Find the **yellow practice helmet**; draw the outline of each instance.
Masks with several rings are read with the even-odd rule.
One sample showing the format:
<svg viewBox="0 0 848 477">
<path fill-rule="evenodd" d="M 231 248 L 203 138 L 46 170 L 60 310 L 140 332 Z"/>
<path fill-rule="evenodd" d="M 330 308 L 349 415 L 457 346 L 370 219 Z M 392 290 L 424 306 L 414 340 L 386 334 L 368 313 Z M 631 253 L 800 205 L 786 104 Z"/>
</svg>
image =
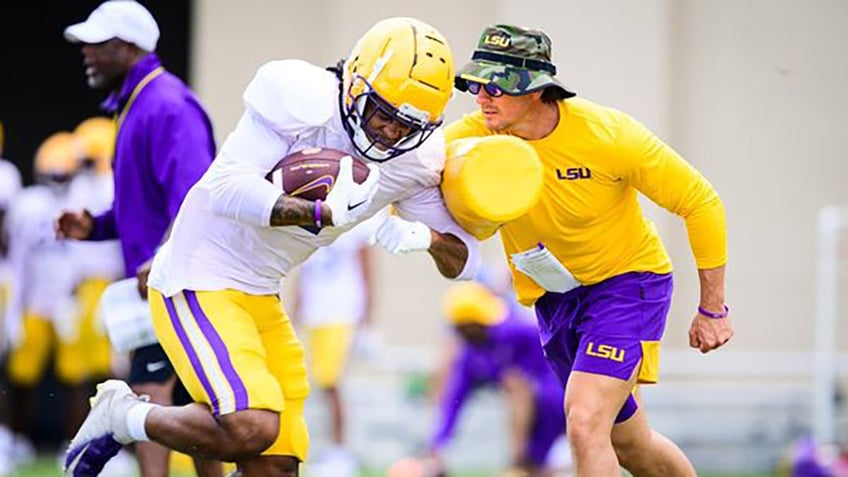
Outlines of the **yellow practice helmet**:
<svg viewBox="0 0 848 477">
<path fill-rule="evenodd" d="M 380 162 L 390 159 L 421 145 L 443 121 L 443 112 L 452 94 L 454 71 L 453 55 L 445 37 L 429 24 L 413 18 L 396 17 L 379 21 L 361 37 L 344 63 L 342 74 L 342 102 L 345 127 L 359 153 L 369 159 Z M 365 127 L 372 115 L 378 110 L 402 124 L 409 132 L 393 144 L 386 144 L 368 134 Z"/>
<path fill-rule="evenodd" d="M 116 132 L 114 121 L 105 117 L 92 117 L 83 121 L 73 130 L 81 149 L 84 160 L 91 160 L 94 164 L 95 170 L 99 173 L 109 173 L 111 170 L 111 164 L 114 151 Z"/>
<path fill-rule="evenodd" d="M 80 155 L 75 135 L 69 132 L 62 131 L 53 134 L 46 139 L 39 147 L 36 152 L 34 165 L 35 171 L 38 175 L 54 177 L 68 177 L 74 174 L 78 169 L 80 162 Z"/>
<path fill-rule="evenodd" d="M 442 302 L 442 314 L 450 322 L 455 325 L 474 323 L 489 326 L 498 324 L 506 318 L 508 307 L 504 300 L 496 295 L 485 286 L 480 283 L 471 281 L 459 283 L 451 287 L 444 296 Z"/>
</svg>

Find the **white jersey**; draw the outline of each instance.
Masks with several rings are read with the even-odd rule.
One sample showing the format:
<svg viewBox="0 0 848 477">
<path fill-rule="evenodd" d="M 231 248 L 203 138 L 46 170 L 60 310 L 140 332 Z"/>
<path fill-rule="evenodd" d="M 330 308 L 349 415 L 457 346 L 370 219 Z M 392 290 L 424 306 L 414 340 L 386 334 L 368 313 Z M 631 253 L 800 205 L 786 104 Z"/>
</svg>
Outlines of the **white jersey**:
<svg viewBox="0 0 848 477">
<path fill-rule="evenodd" d="M 53 222 L 60 210 L 67 207 L 67 196 L 56 192 L 43 185 L 35 185 L 24 188 L 11 205 L 7 219 L 10 236 L 9 258 L 12 268 L 12 291 L 7 318 L 10 326 L 18 326 L 24 313 L 29 312 L 48 318 L 62 320 L 74 312 L 72 276 L 67 244 L 55 238 Z"/>
<path fill-rule="evenodd" d="M 16 166 L 9 161 L 0 158 L 0 212 L 8 211 L 8 209 L 15 196 L 19 193 L 22 187 L 22 181 L 20 173 Z M 0 287 L 8 283 L 10 273 L 8 259 L 0 253 Z M 0 230 L 0 233 L 4 233 L 4 230 Z"/>
<path fill-rule="evenodd" d="M 175 220 L 171 236 L 156 256 L 148 284 L 169 297 L 184 289 L 207 290 L 235 289 L 252 294 L 278 294 L 280 280 L 318 248 L 329 244 L 351 227 L 325 227 L 316 233 L 299 226 L 273 227 L 269 225 L 272 209 L 282 190 L 263 178 L 286 155 L 311 147 L 328 147 L 356 154 L 343 126 L 338 104 L 339 82 L 333 73 L 299 60 L 273 61 L 262 66 L 244 92 L 245 112 L 208 170 L 189 192 Z M 445 153 L 443 133 L 437 130 L 421 147 L 379 165 L 381 173 L 378 188 L 364 217 L 371 216 L 392 203 L 399 217 L 423 222 L 436 231 L 455 235 L 468 245 L 469 258 L 459 278 L 471 278 L 476 272 L 480 261 L 477 242 L 452 219 L 443 202 L 439 188 Z"/>
<path fill-rule="evenodd" d="M 120 244 L 116 239 L 107 241 L 68 241 L 68 247 L 70 251 L 75 283 L 94 278 L 112 280 L 120 278 L 124 273 L 124 266 Z M 69 196 L 69 209 L 74 210 L 86 209 L 93 215 L 97 215 L 111 208 L 114 195 L 114 183 L 111 175 L 99 174 L 92 172 L 83 172 L 74 177 L 70 185 Z"/>
<path fill-rule="evenodd" d="M 333 323 L 357 323 L 365 316 L 368 297 L 368 289 L 361 261 L 361 251 L 367 244 L 370 236 L 374 234 L 382 221 L 388 214 L 381 213 L 366 220 L 342 235 L 333 243 L 316 251 L 299 267 L 297 303 L 298 320 L 306 326 L 315 326 Z"/>
</svg>

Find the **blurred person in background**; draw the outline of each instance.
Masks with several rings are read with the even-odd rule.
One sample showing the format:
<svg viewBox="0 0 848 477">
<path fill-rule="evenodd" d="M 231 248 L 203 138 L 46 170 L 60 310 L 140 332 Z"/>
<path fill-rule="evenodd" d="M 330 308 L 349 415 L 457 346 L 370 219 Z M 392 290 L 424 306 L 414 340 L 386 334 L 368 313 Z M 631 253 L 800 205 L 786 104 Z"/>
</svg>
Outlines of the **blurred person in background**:
<svg viewBox="0 0 848 477">
<path fill-rule="evenodd" d="M 372 252 L 367 242 L 385 217 L 381 213 L 366 220 L 342 235 L 330 245 L 317 250 L 300 267 L 295 286 L 296 294 L 292 319 L 306 338 L 307 366 L 311 380 L 319 389 L 330 417 L 330 443 L 310 465 L 310 474 L 337 477 L 354 476 L 358 474 L 357 460 L 346 444 L 346 411 L 341 389 L 342 381 L 355 342 L 358 338 L 369 335 L 372 324 L 373 278 Z"/>
<path fill-rule="evenodd" d="M 67 474 L 82 471 L 95 473 L 123 444 L 152 440 L 184 452 L 235 461 L 246 477 L 296 477 L 309 449 L 309 434 L 302 412 L 309 390 L 304 351 L 279 298 L 280 281 L 321 246 L 326 246 L 355 225 L 392 204 L 397 213 L 382 223 L 376 234 L 377 243 L 393 253 L 427 252 L 443 277 L 460 279 L 474 276 L 479 265 L 478 243 L 450 217 L 438 188 L 445 159 L 445 145 L 439 127 L 452 92 L 453 60 L 446 39 L 430 25 L 412 18 L 389 18 L 376 23 L 359 39 L 343 65 L 328 70 L 294 58 L 262 64 L 243 94 L 245 111 L 206 174 L 188 193 L 168 240 L 157 253 L 149 280 L 150 302 L 156 334 L 196 403 L 186 407 L 162 406 L 141 401 L 121 380 L 102 382 L 88 417 L 70 445 Z M 266 177 L 283 157 L 308 148 L 331 148 L 345 152 L 325 200 L 308 200 L 286 194 Z M 353 180 L 353 153 L 367 161 L 368 175 L 361 184 Z"/>
<path fill-rule="evenodd" d="M 475 96 L 479 109 L 446 127 L 447 140 L 504 133 L 526 140 L 537 151 L 545 171 L 542 198 L 526 215 L 503 226 L 499 232 L 511 267 L 518 300 L 526 306 L 534 305 L 545 354 L 564 384 L 569 440 L 578 476 L 620 476 L 620 464 L 636 476 L 695 476 L 695 469 L 677 445 L 651 428 L 634 394 L 637 383 L 655 383 L 658 379 L 659 351 L 672 296 L 672 264 L 654 225 L 641 213 L 638 192 L 685 220 L 700 282 L 700 297 L 689 331 L 689 345 L 705 353 L 723 346 L 734 335 L 725 298 L 726 230 L 724 205 L 710 183 L 677 153 L 629 115 L 579 98 L 555 78 L 556 68 L 551 61 L 551 40 L 544 32 L 511 25 L 486 26 L 470 61 L 457 72 L 456 87 Z"/>
<path fill-rule="evenodd" d="M 56 239 L 52 229 L 52 222 L 58 212 L 68 205 L 70 184 L 80 165 L 79 152 L 72 133 L 63 131 L 51 135 L 44 140 L 37 150 L 34 158 L 35 184 L 24 188 L 13 200 L 6 218 L 6 227 L 9 234 L 9 257 L 13 284 L 6 314 L 5 329 L 8 351 L 5 368 L 10 385 L 11 427 L 15 432 L 17 452 L 16 461 L 22 465 L 36 456 L 30 440 L 35 398 L 33 392 L 46 373 L 51 356 L 55 361 L 55 373 L 58 381 L 67 386 L 70 396 L 86 395 L 85 386 L 89 373 L 86 358 L 86 350 L 82 349 L 73 294 L 71 256 L 66 244 Z M 62 438 L 69 439 L 85 415 L 85 400 L 64 399 Z"/>
<path fill-rule="evenodd" d="M 138 277 L 139 293 L 146 298 L 146 281 L 156 249 L 163 243 L 187 192 L 209 166 L 215 153 L 214 135 L 208 115 L 194 93 L 177 77 L 164 68 L 155 52 L 160 33 L 156 20 L 146 8 L 134 1 L 113 0 L 102 3 L 82 22 L 66 27 L 64 34 L 68 41 L 80 44 L 87 83 L 92 88 L 110 93 L 101 108 L 115 117 L 116 129 L 113 169 L 114 199 L 110 207 L 95 215 L 87 209 L 66 211 L 56 221 L 57 234 L 64 238 L 90 241 L 119 240 L 123 257 L 125 277 Z M 137 393 L 149 396 L 152 402 L 168 405 L 172 403 L 176 379 L 174 369 L 160 345 L 154 344 L 134 350 L 131 355 L 129 383 Z M 155 443 L 141 442 L 135 447 L 143 477 L 165 477 L 168 472 L 169 450 Z M 197 462 L 199 472 L 206 477 L 222 474 L 220 464 L 213 462 Z"/>
<path fill-rule="evenodd" d="M 8 210 L 10 205 L 23 186 L 20 172 L 14 163 L 5 159 L 3 154 L 4 148 L 5 130 L 2 122 L 0 122 L 0 363 L 3 363 L 6 352 L 5 321 L 6 311 L 11 284 L 11 273 L 8 258 L 9 235 L 5 224 Z M 0 378 L 0 477 L 10 474 L 16 460 L 14 452 L 15 438 L 9 426 L 10 420 L 8 404 L 8 391 L 5 376 Z"/>
<path fill-rule="evenodd" d="M 489 387 L 502 393 L 508 409 L 510 442 L 509 469 L 502 475 L 513 477 L 547 477 L 559 470 L 548 464 L 552 460 L 551 449 L 557 441 L 565 437 L 565 416 L 563 408 L 563 386 L 544 359 L 535 322 L 517 303 L 497 294 L 492 286 L 479 281 L 453 285 L 442 298 L 442 314 L 452 328 L 451 352 L 445 354 L 446 360 L 438 375 L 436 386 L 439 405 L 438 420 L 430 441 L 430 455 L 424 466 L 433 475 L 447 475 L 443 453 L 453 437 L 461 413 L 476 391 Z"/>
</svg>

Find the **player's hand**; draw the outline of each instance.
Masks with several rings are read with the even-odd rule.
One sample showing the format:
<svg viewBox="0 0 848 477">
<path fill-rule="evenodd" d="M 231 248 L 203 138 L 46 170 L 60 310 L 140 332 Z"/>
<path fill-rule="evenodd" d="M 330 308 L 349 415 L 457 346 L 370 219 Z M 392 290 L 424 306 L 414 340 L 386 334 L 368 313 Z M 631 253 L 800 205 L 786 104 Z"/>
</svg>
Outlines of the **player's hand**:
<svg viewBox="0 0 848 477">
<path fill-rule="evenodd" d="M 75 239 L 80 240 L 87 239 L 90 235 L 94 225 L 94 221 L 92 216 L 87 210 L 73 211 L 63 210 L 59 215 L 54 222 L 54 229 L 57 239 Z"/>
<path fill-rule="evenodd" d="M 331 222 L 333 226 L 341 226 L 356 222 L 367 212 L 371 200 L 376 192 L 380 174 L 379 169 L 372 164 L 368 164 L 369 173 L 365 181 L 360 184 L 356 183 L 353 177 L 352 164 L 352 157 L 346 156 L 340 160 L 338 173 L 334 184 L 323 203 L 331 212 Z"/>
<path fill-rule="evenodd" d="M 711 318 L 697 312 L 692 321 L 689 332 L 689 341 L 690 347 L 699 349 L 703 353 L 719 348 L 730 340 L 734 334 L 732 325 L 730 321 L 729 316 L 724 318 Z"/>
<path fill-rule="evenodd" d="M 148 278 L 152 267 L 153 259 L 152 258 L 139 265 L 136 271 L 137 277 L 137 286 L 139 294 L 141 298 L 146 300 L 148 297 L 148 289 L 147 284 Z"/>
<path fill-rule="evenodd" d="M 431 230 L 425 223 L 408 221 L 393 215 L 387 218 L 380 226 L 377 231 L 369 240 L 370 245 L 378 244 L 392 254 L 400 254 L 428 250 L 432 242 L 432 237 Z"/>
</svg>

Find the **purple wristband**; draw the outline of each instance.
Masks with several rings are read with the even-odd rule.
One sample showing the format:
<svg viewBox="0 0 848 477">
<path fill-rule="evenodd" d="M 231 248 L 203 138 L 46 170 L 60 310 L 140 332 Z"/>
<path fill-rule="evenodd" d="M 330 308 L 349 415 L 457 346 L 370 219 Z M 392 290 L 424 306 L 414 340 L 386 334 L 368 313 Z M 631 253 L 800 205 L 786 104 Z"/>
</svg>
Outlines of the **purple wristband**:
<svg viewBox="0 0 848 477">
<path fill-rule="evenodd" d="M 698 309 L 698 313 L 709 318 L 716 319 L 726 318 L 729 314 L 729 308 L 725 303 L 724 307 L 724 311 L 720 313 L 714 313 L 706 310 L 699 306 Z"/>
<path fill-rule="evenodd" d="M 314 221 L 316 227 L 321 228 L 322 226 L 322 202 L 319 198 L 314 201 Z"/>
</svg>

